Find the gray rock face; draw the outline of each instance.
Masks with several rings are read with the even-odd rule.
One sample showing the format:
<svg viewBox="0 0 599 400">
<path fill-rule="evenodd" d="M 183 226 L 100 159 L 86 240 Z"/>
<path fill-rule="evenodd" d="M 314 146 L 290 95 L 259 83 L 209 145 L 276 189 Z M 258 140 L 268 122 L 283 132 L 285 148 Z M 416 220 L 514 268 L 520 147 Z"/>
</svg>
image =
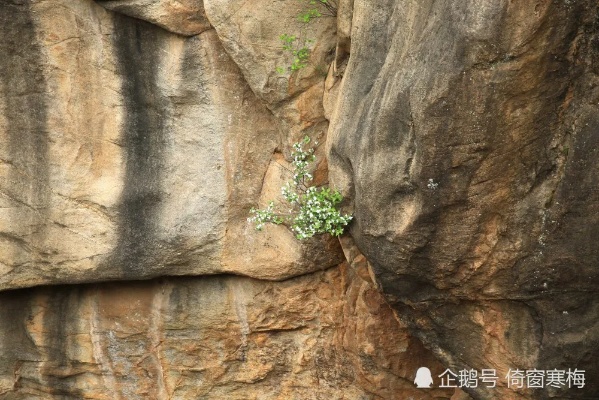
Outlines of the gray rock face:
<svg viewBox="0 0 599 400">
<path fill-rule="evenodd" d="M 409 322 L 415 332 L 447 365 L 456 368 L 497 368 L 504 377 L 508 369 L 598 369 L 599 329 L 591 317 L 599 303 L 599 251 L 594 239 L 599 236 L 597 142 L 599 138 L 597 59 L 597 6 L 595 2 L 495 2 L 484 5 L 467 2 L 354 2 L 349 63 L 339 87 L 329 133 L 329 162 L 332 182 L 348 194 L 348 206 L 356 215 L 350 231 L 399 317 Z M 472 388 L 467 391 L 477 398 L 574 398 L 599 396 L 597 377 L 588 372 L 585 389 L 506 392 Z"/>
</svg>

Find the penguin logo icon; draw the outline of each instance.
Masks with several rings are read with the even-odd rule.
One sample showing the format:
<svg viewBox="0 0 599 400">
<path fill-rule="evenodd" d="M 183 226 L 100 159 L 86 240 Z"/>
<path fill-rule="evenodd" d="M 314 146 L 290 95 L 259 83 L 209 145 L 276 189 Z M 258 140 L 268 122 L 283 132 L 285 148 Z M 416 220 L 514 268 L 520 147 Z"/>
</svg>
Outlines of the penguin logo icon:
<svg viewBox="0 0 599 400">
<path fill-rule="evenodd" d="M 417 387 L 418 388 L 430 388 L 433 383 L 431 372 L 427 367 L 421 367 L 417 370 L 414 382 L 414 383 Z"/>
</svg>

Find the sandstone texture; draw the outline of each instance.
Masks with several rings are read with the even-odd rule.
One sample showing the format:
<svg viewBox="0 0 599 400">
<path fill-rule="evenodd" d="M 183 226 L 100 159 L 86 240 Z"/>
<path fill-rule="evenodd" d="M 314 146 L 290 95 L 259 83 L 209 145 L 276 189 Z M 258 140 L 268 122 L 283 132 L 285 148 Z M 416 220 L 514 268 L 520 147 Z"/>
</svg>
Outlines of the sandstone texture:
<svg viewBox="0 0 599 400">
<path fill-rule="evenodd" d="M 258 0 L 250 2 L 243 0 L 204 0 L 207 16 L 231 57 L 239 66 L 253 92 L 273 107 L 293 95 L 297 95 L 316 84 L 322 84 L 322 79 L 328 68 L 328 63 L 336 45 L 335 31 L 336 25 L 336 18 L 325 15 L 309 23 L 298 20 L 298 16 L 308 7 L 307 2 L 297 1 L 284 1 Z M 305 68 L 293 73 L 286 71 L 283 75 L 277 72 L 276 67 L 288 67 L 294 58 L 282 49 L 282 43 L 280 37 L 283 33 L 298 37 L 294 45 L 311 48 L 309 63 Z"/>
<path fill-rule="evenodd" d="M 282 152 L 289 158 L 289 147 L 307 135 L 323 143 L 328 129 L 328 123 L 323 106 L 324 87 L 323 82 L 330 64 L 334 56 L 336 44 L 336 18 L 326 14 L 323 9 L 323 16 L 308 23 L 297 20 L 300 14 L 311 7 L 308 2 L 259 0 L 249 2 L 244 0 L 206 0 L 205 4 L 206 14 L 217 33 L 223 46 L 232 59 L 239 67 L 247 83 L 255 95 L 262 100 L 278 121 L 280 129 L 284 134 Z M 294 58 L 288 51 L 283 50 L 280 36 L 284 34 L 292 35 L 297 38 L 293 45 L 295 50 L 305 47 L 310 50 L 307 66 L 294 72 L 289 70 Z M 318 163 L 323 163 L 322 147 L 318 147 Z M 277 72 L 277 68 L 283 69 L 285 73 Z"/>
<path fill-rule="evenodd" d="M 0 73 L 4 78 L 0 90 L 0 288 L 13 288 L 52 283 L 72 283 L 119 279 L 145 279 L 161 275 L 197 275 L 227 272 L 265 279 L 283 279 L 336 265 L 343 258 L 336 240 L 318 239 L 300 244 L 285 227 L 275 227 L 264 235 L 255 234 L 247 219 L 249 209 L 270 194 L 278 195 L 282 184 L 291 178 L 283 153 L 289 155 L 290 134 L 248 87 L 237 65 L 229 57 L 213 29 L 189 38 L 167 32 L 156 25 L 108 11 L 89 0 L 56 1 L 1 3 L 2 53 L 8 55 L 0 60 Z M 326 131 L 319 90 L 306 90 L 284 109 L 310 126 L 320 124 L 319 135 Z M 298 135 L 316 134 L 313 128 L 300 126 Z"/>
<path fill-rule="evenodd" d="M 364 258 L 347 265 L 337 240 L 319 238 L 300 244 L 285 227 L 273 227 L 258 235 L 246 221 L 249 208 L 277 197 L 280 186 L 289 179 L 289 145 L 306 134 L 324 142 L 327 125 L 322 104 L 324 75 L 315 68 L 281 77 L 266 69 L 262 72 L 281 84 L 271 99 L 243 75 L 256 66 L 242 63 L 226 46 L 235 40 L 218 37 L 219 31 L 193 25 L 202 17 L 170 2 L 55 1 L 0 3 L 2 42 L 0 109 L 1 175 L 0 242 L 0 360 L 0 399 L 403 399 L 405 395 L 417 395 L 412 382 L 420 362 L 425 362 L 438 374 L 443 367 L 395 317 L 367 273 Z M 260 39 L 272 42 L 274 65 L 288 62 L 277 36 Z M 322 145 L 318 150 L 317 184 L 328 181 Z M 335 46 L 330 19 L 321 31 L 327 34 L 327 51 Z M 449 399 L 455 391 L 432 390 L 426 398 Z M 314 50 L 312 59 L 326 61 L 327 52 Z M 200 11 L 202 4 L 187 4 Z M 172 275 L 198 275 L 179 279 Z M 108 280 L 122 282 L 88 284 Z"/>
<path fill-rule="evenodd" d="M 298 400 L 319 399 L 390 399 L 423 398 L 412 383 L 414 371 L 424 362 L 439 374 L 443 368 L 393 315 L 392 311 L 371 282 L 363 264 L 352 268 L 346 265 L 282 282 L 265 282 L 243 277 L 223 276 L 192 278 L 171 278 L 152 281 L 49 287 L 3 292 L 0 297 L 0 398 L 5 399 L 264 399 Z M 434 389 L 427 393 L 426 399 L 450 399 L 453 391 Z"/>
<path fill-rule="evenodd" d="M 186 36 L 193 36 L 201 33 L 211 28 L 210 24 L 206 17 L 202 0 L 97 0 L 97 3 L 110 10 L 116 11 L 123 14 L 144 20 L 159 26 L 171 32 Z"/>
<path fill-rule="evenodd" d="M 598 150 L 599 140 L 599 6 L 591 0 L 498 1 L 338 0 L 336 12 L 303 22 L 297 17 L 314 5 L 302 0 L 4 0 L 0 6 L 0 399 L 310 399 L 345 400 L 599 399 L 599 246 Z M 291 178 L 291 145 L 307 135 L 317 142 L 315 185 L 331 184 L 345 194 L 343 208 L 355 216 L 346 235 L 339 239 L 323 236 L 299 243 L 285 226 L 273 226 L 258 234 L 247 220 L 250 208 L 280 197 L 280 187 Z M 586 370 L 585 388 L 516 389 L 506 386 L 508 370 Z M 446 369 L 495 369 L 500 379 L 496 388 L 439 389 L 438 375 Z M 309 51 L 306 67 L 292 71 L 293 54 L 283 49 L 281 34 L 294 35 L 293 48 Z M 424 365 L 433 371 L 434 389 L 415 389 L 415 372 Z"/>
<path fill-rule="evenodd" d="M 347 209 L 354 213 L 351 235 L 369 263 L 377 282 L 398 315 L 447 366 L 456 370 L 494 368 L 503 376 L 511 369 L 586 369 L 587 385 L 581 389 L 555 388 L 515 391 L 483 388 L 466 389 L 473 397 L 482 399 L 551 398 L 599 398 L 599 326 L 596 319 L 599 302 L 599 225 L 597 181 L 599 170 L 597 154 L 599 136 L 597 48 L 599 28 L 597 3 L 592 1 L 539 2 L 399 1 L 354 1 L 349 62 L 341 80 L 329 78 L 331 124 L 328 147 L 331 181 L 347 195 Z"/>
</svg>

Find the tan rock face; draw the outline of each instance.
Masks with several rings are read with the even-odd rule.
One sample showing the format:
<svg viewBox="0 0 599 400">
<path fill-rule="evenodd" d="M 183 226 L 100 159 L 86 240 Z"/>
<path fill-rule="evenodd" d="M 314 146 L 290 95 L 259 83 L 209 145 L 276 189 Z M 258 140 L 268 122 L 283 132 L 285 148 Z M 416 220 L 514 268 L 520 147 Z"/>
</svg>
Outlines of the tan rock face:
<svg viewBox="0 0 599 400">
<path fill-rule="evenodd" d="M 170 0 L 12 0 L 0 2 L 0 280 L 0 392 L 4 398 L 296 399 L 517 398 L 596 398 L 599 338 L 596 321 L 599 304 L 597 190 L 597 4 L 591 0 L 547 2 L 339 1 L 338 18 L 322 17 L 307 25 L 296 19 L 309 2 L 210 0 Z M 355 214 L 350 236 L 339 242 L 325 237 L 299 244 L 284 227 L 273 227 L 258 235 L 246 220 L 250 208 L 277 197 L 282 184 L 289 179 L 290 144 L 307 135 L 328 145 L 317 149 L 316 184 L 326 184 L 330 165 L 333 184 L 347 195 L 346 207 Z M 589 371 L 585 390 L 510 390 L 503 380 L 496 389 L 470 388 L 467 393 L 416 390 L 412 382 L 417 367 L 430 366 L 435 376 L 445 369 L 494 368 L 501 377 L 511 368 L 582 369 Z M 293 61 L 282 48 L 280 34 L 298 35 L 297 46 L 310 48 L 309 64 L 299 71 L 278 73 Z"/>
<path fill-rule="evenodd" d="M 343 257 L 338 241 L 320 237 L 300 245 L 285 228 L 275 227 L 257 235 L 246 221 L 250 207 L 277 197 L 282 184 L 289 179 L 289 144 L 306 134 L 323 141 L 328 126 L 322 104 L 324 76 L 312 66 L 298 75 L 275 78 L 286 84 L 259 89 L 243 75 L 257 66 L 231 59 L 220 41 L 226 26 L 187 38 L 172 33 L 192 34 L 195 22 L 179 25 L 183 15 L 173 8 L 193 3 L 120 1 L 101 3 L 113 13 L 90 1 L 0 2 L 0 29 L 10 40 L 0 42 L 0 120 L 0 296 L 0 397 L 8 399 L 374 399 L 399 399 L 418 394 L 412 383 L 416 369 L 424 362 L 439 374 L 443 367 L 396 319 L 369 278 L 364 260 L 338 266 Z M 312 33 L 328 37 L 329 42 L 315 42 L 314 60 L 324 60 L 332 39 L 330 20 Z M 322 147 L 317 152 L 316 184 L 327 183 L 326 162 Z M 212 276 L 137 281 L 161 275 L 208 275 Z M 425 398 L 449 399 L 453 391 L 432 390 Z M 123 280 L 117 283 L 82 284 L 82 282 Z M 229 47 L 240 36 L 222 39 Z M 273 54 L 252 53 L 258 61 Z M 5 290 L 41 284 L 45 287 Z"/>
<path fill-rule="evenodd" d="M 443 369 L 394 317 L 392 311 L 372 285 L 362 265 L 354 263 L 354 270 L 346 265 L 279 283 L 240 277 L 179 278 L 150 281 L 28 289 L 0 293 L 0 390 L 6 398 L 189 399 L 363 399 L 450 398 L 453 392 L 434 390 L 423 393 L 411 384 L 416 370 L 423 363 L 439 374 Z"/>
<path fill-rule="evenodd" d="M 97 3 L 110 10 L 122 13 L 126 15 L 144 20 L 159 26 L 171 32 L 186 36 L 191 36 L 199 34 L 211 28 L 210 24 L 206 17 L 202 0 L 96 0 Z"/>
<path fill-rule="evenodd" d="M 596 153 L 599 125 L 595 104 L 597 100 L 597 2 L 490 2 L 483 4 L 449 1 L 426 2 L 354 1 L 349 62 L 341 83 L 329 78 L 327 107 L 332 115 L 329 137 L 329 163 L 332 183 L 343 189 L 355 218 L 350 232 L 371 265 L 375 278 L 398 314 L 436 355 L 455 370 L 495 368 L 504 376 L 508 369 L 599 369 L 599 331 L 589 313 L 595 312 L 599 303 L 599 253 L 594 239 L 599 233 Z M 477 398 L 568 398 L 599 397 L 599 384 L 593 374 L 584 389 L 553 388 L 518 393 L 472 388 L 468 391 Z"/>
<path fill-rule="evenodd" d="M 250 90 L 238 68 L 223 49 L 214 29 L 188 39 L 139 20 L 110 12 L 88 0 L 15 4 L 3 3 L 4 30 L 11 40 L 3 43 L 2 76 L 7 76 L 1 87 L 0 144 L 0 184 L 2 207 L 0 211 L 0 288 L 115 279 L 141 279 L 160 275 L 205 274 L 228 272 L 268 279 L 283 279 L 337 264 L 343 258 L 335 241 L 317 240 L 304 245 L 296 241 L 284 230 L 267 231 L 265 235 L 255 234 L 247 220 L 249 209 L 268 193 L 279 194 L 281 184 L 290 178 L 289 173 L 264 181 L 266 170 L 274 166 L 280 150 L 287 154 L 293 135 L 326 131 L 318 90 L 311 90 L 286 107 L 291 122 L 279 123 Z M 296 121 L 299 127 L 287 137 L 281 130 Z M 28 39 L 20 45 L 19 31 L 27 31 Z"/>
<path fill-rule="evenodd" d="M 304 1 L 293 1 L 275 2 L 268 0 L 262 0 L 249 2 L 237 0 L 209 0 L 205 2 L 206 13 L 227 52 L 238 66 L 251 89 L 267 106 L 278 120 L 282 135 L 281 151 L 289 158 L 289 150 L 292 144 L 307 135 L 323 143 L 328 129 L 328 124 L 322 104 L 324 79 L 327 73 L 328 67 L 334 56 L 336 43 L 336 18 L 331 16 L 321 7 L 322 15 L 308 23 L 302 22 L 297 18 L 307 10 L 316 6 Z M 284 34 L 297 37 L 292 45 L 293 49 L 298 50 L 303 47 L 309 50 L 309 57 L 305 67 L 294 72 L 289 69 L 295 57 L 283 49 L 283 43 L 279 37 Z M 320 163 L 325 154 L 318 152 Z M 285 72 L 276 72 L 281 67 Z"/>
<path fill-rule="evenodd" d="M 324 15 L 307 24 L 298 20 L 298 16 L 310 7 L 309 2 L 297 1 L 281 1 L 259 0 L 250 2 L 239 0 L 205 0 L 206 13 L 227 51 L 239 66 L 253 92 L 266 101 L 270 105 L 275 105 L 291 96 L 296 95 L 317 83 L 321 83 L 335 48 L 335 18 Z M 307 67 L 292 74 L 288 71 L 283 74 L 276 72 L 277 67 L 288 68 L 293 61 L 293 57 L 282 49 L 283 45 L 280 38 L 282 34 L 297 36 L 297 40 L 294 44 L 298 49 L 305 46 L 311 50 Z"/>
</svg>

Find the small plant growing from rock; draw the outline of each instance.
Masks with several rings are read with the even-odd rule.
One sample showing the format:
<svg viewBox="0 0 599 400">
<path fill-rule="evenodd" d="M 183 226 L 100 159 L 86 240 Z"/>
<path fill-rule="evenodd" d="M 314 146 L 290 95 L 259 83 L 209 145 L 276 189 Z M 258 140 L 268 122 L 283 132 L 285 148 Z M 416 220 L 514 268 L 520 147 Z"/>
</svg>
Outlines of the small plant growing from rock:
<svg viewBox="0 0 599 400">
<path fill-rule="evenodd" d="M 337 2 L 334 0 L 309 0 L 308 2 L 311 7 L 298 15 L 298 19 L 303 22 L 308 23 L 313 19 L 319 17 L 324 16 L 337 17 Z M 320 11 L 317 6 L 321 7 Z"/>
<path fill-rule="evenodd" d="M 282 34 L 279 38 L 281 40 L 283 50 L 292 55 L 292 61 L 290 65 L 286 67 L 276 67 L 276 72 L 280 74 L 284 74 L 288 71 L 294 72 L 306 67 L 310 56 L 310 50 L 309 46 L 314 41 L 310 39 L 302 39 L 294 35 Z M 297 16 L 298 20 L 305 23 L 310 23 L 313 19 L 325 16 L 336 17 L 337 3 L 333 0 L 309 0 L 310 8 L 303 11 Z M 316 7 L 320 6 L 322 10 Z"/>
<path fill-rule="evenodd" d="M 298 19 L 302 22 L 306 23 L 310 22 L 313 18 L 316 18 L 322 16 L 322 15 L 319 10 L 315 8 L 311 8 L 303 12 L 298 15 Z M 310 4 L 315 4 L 315 2 L 310 2 Z"/>
<path fill-rule="evenodd" d="M 436 190 L 438 188 L 439 184 L 440 183 L 435 182 L 432 178 L 428 180 L 427 187 L 431 190 Z"/>
<path fill-rule="evenodd" d="M 307 46 L 313 41 L 309 40 L 305 40 L 303 46 L 298 46 L 299 40 L 296 36 L 284 34 L 279 37 L 283 44 L 283 50 L 289 53 L 293 56 L 293 60 L 288 69 L 292 71 L 296 71 L 305 67 L 308 65 L 308 59 L 310 54 L 310 50 Z M 276 71 L 281 74 L 285 73 L 285 68 L 281 67 L 277 67 Z"/>
<path fill-rule="evenodd" d="M 352 216 L 348 214 L 343 215 L 337 208 L 343 199 L 342 195 L 337 191 L 325 186 L 318 187 L 308 185 L 314 179 L 309 170 L 309 165 L 315 161 L 314 147 L 307 150 L 303 147 L 311 142 L 307 135 L 303 141 L 293 144 L 293 180 L 282 187 L 281 193 L 285 203 L 276 204 L 271 200 L 265 209 L 252 208 L 250 212 L 251 216 L 248 221 L 255 223 L 256 230 L 261 231 L 266 223 L 272 223 L 278 225 L 283 224 L 290 228 L 299 240 L 307 239 L 317 234 L 327 233 L 337 237 L 342 234 L 346 225 L 351 221 Z"/>
</svg>

